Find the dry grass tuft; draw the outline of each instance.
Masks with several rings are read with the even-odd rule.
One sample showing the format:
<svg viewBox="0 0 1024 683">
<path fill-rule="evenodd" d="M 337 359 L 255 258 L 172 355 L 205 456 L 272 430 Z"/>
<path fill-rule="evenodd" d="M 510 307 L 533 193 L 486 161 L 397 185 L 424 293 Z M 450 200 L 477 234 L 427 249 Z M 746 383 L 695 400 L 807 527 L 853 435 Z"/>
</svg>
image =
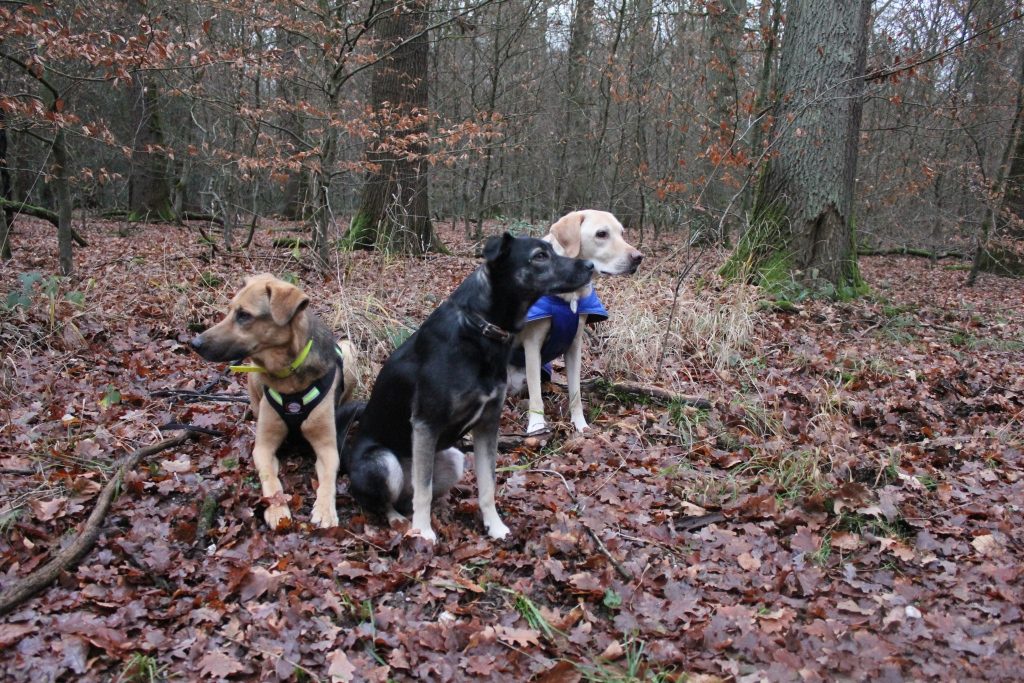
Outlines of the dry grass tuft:
<svg viewBox="0 0 1024 683">
<path fill-rule="evenodd" d="M 749 347 L 756 323 L 754 290 L 746 285 L 738 284 L 714 290 L 707 288 L 698 294 L 684 284 L 672 314 L 672 283 L 641 276 L 623 282 L 613 289 L 597 284 L 611 317 L 597 329 L 599 339 L 592 352 L 599 354 L 609 376 L 664 383 L 675 389 L 693 380 L 689 375 L 694 369 L 702 367 L 720 370 L 735 363 Z M 661 378 L 656 376 L 659 366 L 663 369 Z"/>
</svg>

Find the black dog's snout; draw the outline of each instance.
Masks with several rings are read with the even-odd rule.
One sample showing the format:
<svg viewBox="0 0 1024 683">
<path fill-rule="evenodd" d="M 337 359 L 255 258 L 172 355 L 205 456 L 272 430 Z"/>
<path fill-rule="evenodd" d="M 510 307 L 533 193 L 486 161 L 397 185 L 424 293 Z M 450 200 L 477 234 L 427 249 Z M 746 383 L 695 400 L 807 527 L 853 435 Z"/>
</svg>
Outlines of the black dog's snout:
<svg viewBox="0 0 1024 683">
<path fill-rule="evenodd" d="M 204 342 L 202 335 L 197 335 L 191 339 L 190 344 L 193 350 L 198 351 L 200 350 Z"/>
<path fill-rule="evenodd" d="M 584 265 L 585 269 L 592 272 L 595 268 L 594 262 L 587 260 L 585 262 L 584 260 Z"/>
</svg>

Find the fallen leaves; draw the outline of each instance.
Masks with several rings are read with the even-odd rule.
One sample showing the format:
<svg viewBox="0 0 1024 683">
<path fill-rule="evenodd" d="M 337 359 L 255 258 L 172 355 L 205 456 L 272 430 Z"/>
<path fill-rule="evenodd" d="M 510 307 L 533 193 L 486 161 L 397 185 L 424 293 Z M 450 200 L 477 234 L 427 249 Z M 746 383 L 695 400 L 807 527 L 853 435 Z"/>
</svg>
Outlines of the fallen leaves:
<svg viewBox="0 0 1024 683">
<path fill-rule="evenodd" d="M 13 517 L 0 511 L 0 583 L 33 571 L 79 527 L 121 444 L 150 440 L 154 425 L 179 420 L 225 432 L 182 448 L 130 473 L 95 550 L 45 594 L 0 622 L 1 671 L 7 679 L 117 679 L 130 656 L 149 657 L 171 678 L 217 680 L 286 679 L 301 671 L 325 681 L 485 678 L 573 683 L 641 661 L 644 673 L 708 681 L 770 678 L 1013 679 L 1020 634 L 1023 456 L 1017 435 L 1024 398 L 1022 359 L 995 346 L 958 347 L 927 321 L 983 335 L 975 318 L 1001 315 L 1000 336 L 1019 334 L 1021 285 L 993 281 L 984 293 L 960 293 L 954 276 L 913 262 L 865 260 L 865 274 L 903 312 L 894 314 L 875 298 L 846 303 L 807 300 L 800 314 L 766 313 L 758 318 L 754 347 L 721 373 L 695 359 L 648 381 L 684 378 L 715 404 L 701 412 L 594 397 L 588 407 L 600 411 L 589 434 L 526 443 L 501 457 L 499 506 L 517 535 L 501 545 L 481 533 L 473 474 L 433 509 L 441 541 L 433 550 L 355 509 L 342 476 L 338 489 L 339 528 L 325 531 L 309 529 L 313 462 L 300 454 L 282 459 L 281 470 L 294 523 L 276 533 L 266 530 L 260 489 L 251 465 L 252 429 L 242 404 L 151 399 L 154 388 L 198 389 L 216 380 L 214 391 L 241 397 L 243 384 L 188 354 L 188 332 L 213 316 L 244 271 L 281 268 L 263 233 L 245 259 L 216 259 L 201 266 L 224 285 L 205 286 L 193 266 L 204 249 L 183 228 L 161 228 L 141 244 L 122 242 L 113 224 L 99 224 L 90 236 L 105 247 L 79 253 L 110 285 L 91 309 L 74 313 L 80 336 L 45 333 L 49 319 L 28 312 L 18 324 L 39 349 L 16 370 L 27 392 L 0 397 L 5 417 L 3 466 L 27 473 L 0 479 L 5 500 L 23 501 Z M 414 324 L 475 265 L 468 246 L 454 233 L 445 237 L 457 252 L 421 263 L 348 253 L 343 282 L 296 267 L 320 310 L 360 331 L 373 325 L 352 303 L 376 299 L 401 330 Z M 204 541 L 193 548 L 204 499 L 214 489 L 220 493 Z M 138 254 L 145 264 L 100 261 L 99 252 Z M 39 254 L 54 253 L 49 226 L 39 226 Z M 660 275 L 642 284 L 653 301 L 667 284 Z M 372 363 L 380 350 L 361 336 Z M 100 406 L 111 385 L 121 398 Z M 551 397 L 553 412 L 564 408 L 565 395 Z M 502 423 L 507 427 L 521 418 L 510 408 Z M 167 259 L 164 253 L 191 253 L 189 260 Z M 595 353 L 586 367 L 600 369 L 603 359 Z M 623 580 L 610 557 L 636 579 Z M 612 294 L 622 281 L 601 281 Z"/>
</svg>

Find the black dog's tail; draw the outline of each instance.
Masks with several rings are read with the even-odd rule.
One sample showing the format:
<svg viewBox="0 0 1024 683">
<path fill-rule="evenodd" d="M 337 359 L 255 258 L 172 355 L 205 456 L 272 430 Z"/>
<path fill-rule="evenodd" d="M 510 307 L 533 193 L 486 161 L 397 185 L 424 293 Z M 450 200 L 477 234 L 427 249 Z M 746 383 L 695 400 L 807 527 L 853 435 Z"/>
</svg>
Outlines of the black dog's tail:
<svg viewBox="0 0 1024 683">
<path fill-rule="evenodd" d="M 343 445 L 354 422 L 358 420 L 362 415 L 367 405 L 367 401 L 348 401 L 336 407 L 335 412 L 336 432 L 338 436 L 338 444 L 340 448 Z"/>
</svg>

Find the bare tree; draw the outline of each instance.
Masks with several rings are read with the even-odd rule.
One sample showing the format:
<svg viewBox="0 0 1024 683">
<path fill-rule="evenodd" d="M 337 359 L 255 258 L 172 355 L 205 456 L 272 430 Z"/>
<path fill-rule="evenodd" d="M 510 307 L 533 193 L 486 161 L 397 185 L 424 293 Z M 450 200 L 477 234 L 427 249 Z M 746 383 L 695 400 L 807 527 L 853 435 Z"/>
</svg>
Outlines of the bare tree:
<svg viewBox="0 0 1024 683">
<path fill-rule="evenodd" d="M 376 35 L 383 54 L 374 71 L 371 90 L 377 134 L 368 146 L 367 155 L 371 167 L 367 174 L 360 204 L 352 221 L 347 239 L 351 246 L 362 249 L 376 249 L 406 253 L 421 253 L 436 246 L 429 214 L 426 150 L 429 47 L 426 34 L 428 6 L 426 0 L 395 0 L 383 8 L 375 27 Z"/>
<path fill-rule="evenodd" d="M 725 270 L 737 274 L 745 264 L 752 264 L 755 272 L 768 278 L 791 277 L 806 281 L 825 281 L 838 288 L 859 285 L 852 221 L 870 2 L 834 3 L 829 0 L 795 0 L 789 4 L 787 25 L 783 42 L 779 94 L 775 110 L 777 155 L 768 162 L 753 210 L 753 221 Z"/>
</svg>

